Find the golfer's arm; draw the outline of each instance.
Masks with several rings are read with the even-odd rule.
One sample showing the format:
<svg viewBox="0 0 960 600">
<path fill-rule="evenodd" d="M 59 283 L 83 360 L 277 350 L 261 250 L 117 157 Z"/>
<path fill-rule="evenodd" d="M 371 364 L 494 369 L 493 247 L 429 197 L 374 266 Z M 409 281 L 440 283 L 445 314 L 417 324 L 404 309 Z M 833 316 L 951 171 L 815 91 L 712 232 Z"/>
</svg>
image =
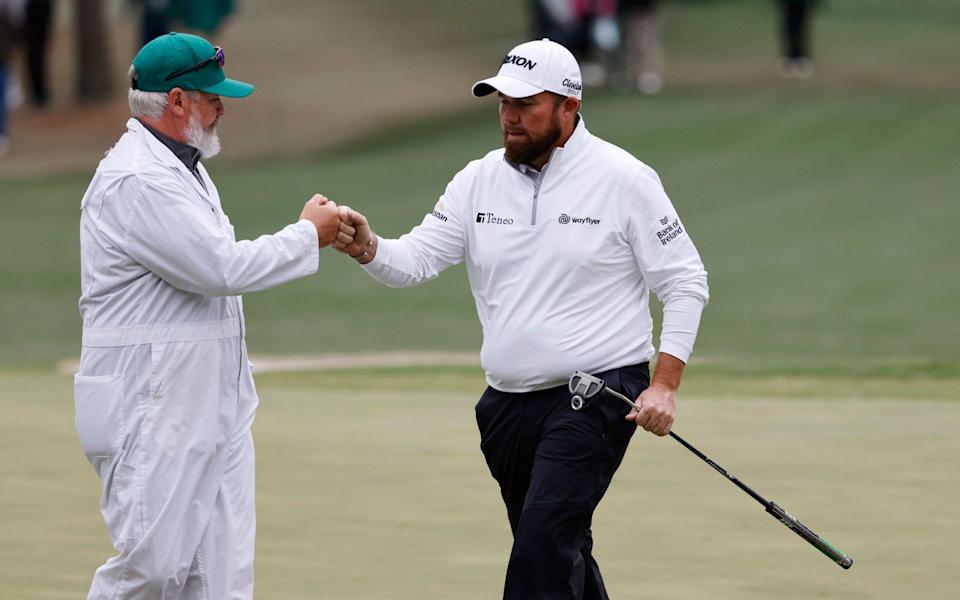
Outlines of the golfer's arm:
<svg viewBox="0 0 960 600">
<path fill-rule="evenodd" d="M 664 352 L 660 352 L 658 356 L 653 377 L 651 383 L 652 386 L 663 386 L 672 391 L 678 390 L 685 365 L 685 362 L 674 356 Z"/>
<path fill-rule="evenodd" d="M 391 287 L 412 287 L 434 278 L 447 268 L 464 261 L 464 244 L 462 231 L 458 223 L 451 217 L 443 222 L 432 214 L 428 214 L 420 225 L 398 239 L 387 239 L 377 237 L 373 250 L 375 255 L 371 261 L 363 265 L 364 270 L 378 282 Z"/>
<path fill-rule="evenodd" d="M 695 290 L 673 290 L 671 294 L 658 295 L 663 303 L 663 315 L 660 338 L 659 351 L 667 354 L 685 363 L 692 353 L 698 331 L 702 313 L 706 302 L 698 282 Z"/>
<path fill-rule="evenodd" d="M 698 252 L 654 171 L 645 167 L 638 172 L 632 199 L 626 206 L 626 234 L 634 252 L 641 275 L 650 289 L 663 302 L 663 320 L 660 339 L 659 351 L 686 362 L 693 350 L 702 311 L 709 298 L 707 275 Z"/>
</svg>

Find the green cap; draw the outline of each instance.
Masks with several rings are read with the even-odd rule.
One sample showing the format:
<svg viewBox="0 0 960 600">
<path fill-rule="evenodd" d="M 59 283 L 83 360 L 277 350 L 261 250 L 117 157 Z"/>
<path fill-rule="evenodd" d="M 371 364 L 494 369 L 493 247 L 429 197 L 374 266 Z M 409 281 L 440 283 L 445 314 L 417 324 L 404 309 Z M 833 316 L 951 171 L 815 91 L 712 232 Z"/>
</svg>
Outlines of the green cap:
<svg viewBox="0 0 960 600">
<path fill-rule="evenodd" d="M 132 60 L 136 73 L 136 79 L 132 81 L 133 89 L 151 92 L 167 92 L 176 87 L 190 91 L 197 90 L 227 97 L 240 98 L 248 96 L 254 89 L 254 85 L 226 78 L 223 69 L 223 50 L 212 45 L 205 39 L 195 35 L 172 32 L 156 38 L 145 45 Z"/>
</svg>

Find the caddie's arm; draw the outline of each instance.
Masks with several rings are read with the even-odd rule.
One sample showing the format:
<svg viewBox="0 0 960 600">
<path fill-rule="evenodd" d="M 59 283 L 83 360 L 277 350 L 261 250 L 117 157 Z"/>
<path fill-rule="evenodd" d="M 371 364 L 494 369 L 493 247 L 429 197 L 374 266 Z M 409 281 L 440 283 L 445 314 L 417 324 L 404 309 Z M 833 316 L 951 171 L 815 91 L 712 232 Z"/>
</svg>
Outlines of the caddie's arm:
<svg viewBox="0 0 960 600">
<path fill-rule="evenodd" d="M 274 234 L 261 236 L 255 240 L 235 241 L 221 223 L 211 207 L 204 205 L 187 189 L 171 178 L 141 175 L 127 178 L 117 191 L 118 199 L 130 204 L 130 217 L 123 231 L 122 247 L 131 257 L 171 285 L 184 291 L 211 296 L 229 296 L 270 288 L 294 279 L 315 273 L 319 263 L 318 231 L 315 225 L 307 219 L 299 220 Z"/>
</svg>

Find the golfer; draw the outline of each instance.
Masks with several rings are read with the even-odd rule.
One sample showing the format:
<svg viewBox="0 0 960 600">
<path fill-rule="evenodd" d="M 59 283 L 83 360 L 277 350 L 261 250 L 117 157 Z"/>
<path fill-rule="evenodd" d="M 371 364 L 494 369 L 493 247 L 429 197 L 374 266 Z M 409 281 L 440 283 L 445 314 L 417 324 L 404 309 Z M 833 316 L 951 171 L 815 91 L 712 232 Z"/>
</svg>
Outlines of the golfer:
<svg viewBox="0 0 960 600">
<path fill-rule="evenodd" d="M 225 112 L 221 97 L 247 97 L 254 87 L 224 77 L 224 51 L 196 36 L 170 33 L 146 44 L 133 59 L 129 100 L 132 116 L 123 135 L 100 164 L 81 204 L 82 355 L 75 381 L 76 423 L 82 448 L 102 482 L 101 511 L 117 554 L 96 570 L 89 593 L 91 599 L 196 599 L 253 598 L 254 521 L 254 449 L 250 430 L 258 400 L 245 347 L 241 293 L 269 288 L 317 272 L 319 249 L 333 241 L 340 228 L 337 207 L 318 195 L 306 203 L 299 220 L 274 234 L 238 243 L 215 186 L 200 160 L 216 156 L 220 145 L 215 127 Z"/>
<path fill-rule="evenodd" d="M 504 146 L 460 170 L 419 226 L 397 240 L 378 239 L 362 215 L 347 207 L 340 208 L 345 234 L 333 246 L 355 258 L 374 279 L 393 287 L 414 286 L 435 277 L 449 266 L 465 262 L 483 333 L 481 359 L 489 386 L 475 407 L 483 454 L 500 487 L 514 539 L 503 594 L 509 600 L 608 598 L 597 564 L 592 555 L 591 518 L 621 460 L 636 425 L 665 436 L 673 424 L 676 395 L 684 366 L 691 353 L 708 292 L 706 272 L 685 227 L 663 189 L 656 172 L 624 151 L 590 134 L 580 113 L 582 87 L 579 66 L 567 48 L 545 39 L 516 46 L 503 60 L 498 75 L 473 85 L 474 96 L 497 93 Z M 639 412 L 603 394 L 582 411 L 573 411 L 566 382 L 577 369 L 600 375 L 609 386 L 638 400 Z M 654 354 L 649 298 L 651 289 L 665 305 L 656 371 L 650 384 L 648 365 Z"/>
</svg>

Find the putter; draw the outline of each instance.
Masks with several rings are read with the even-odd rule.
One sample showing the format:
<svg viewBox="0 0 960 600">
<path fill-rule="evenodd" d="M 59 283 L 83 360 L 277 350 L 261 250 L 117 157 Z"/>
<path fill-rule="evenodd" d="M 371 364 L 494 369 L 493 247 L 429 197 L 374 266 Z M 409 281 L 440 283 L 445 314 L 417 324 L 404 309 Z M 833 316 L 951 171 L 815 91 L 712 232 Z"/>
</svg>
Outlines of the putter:
<svg viewBox="0 0 960 600">
<path fill-rule="evenodd" d="M 766 499 L 738 479 L 678 435 L 671 431 L 669 435 L 694 454 L 762 505 L 768 513 L 839 565 L 845 569 L 850 569 L 854 560 L 814 532 L 776 503 Z M 579 411 L 588 406 L 590 400 L 603 391 L 624 402 L 634 409 L 639 410 L 638 406 L 630 399 L 617 391 L 609 388 L 602 379 L 581 371 L 578 371 L 571 376 L 568 387 L 571 393 L 571 409 Z"/>
</svg>

